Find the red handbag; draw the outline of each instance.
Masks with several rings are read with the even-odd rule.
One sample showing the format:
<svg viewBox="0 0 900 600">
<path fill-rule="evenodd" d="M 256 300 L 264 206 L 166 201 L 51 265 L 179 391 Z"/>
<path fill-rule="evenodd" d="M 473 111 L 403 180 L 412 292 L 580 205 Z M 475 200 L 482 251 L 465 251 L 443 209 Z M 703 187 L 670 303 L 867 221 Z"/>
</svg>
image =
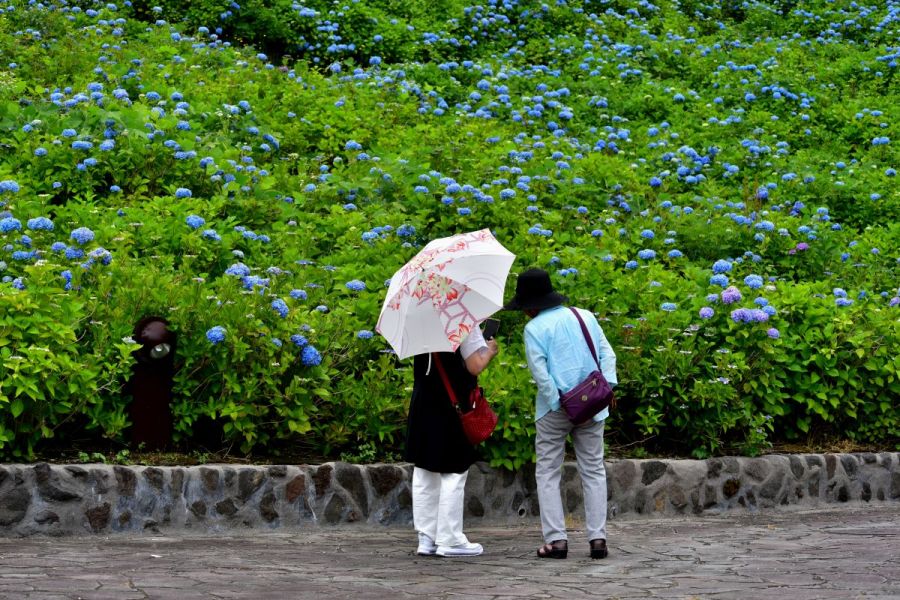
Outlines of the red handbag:
<svg viewBox="0 0 900 600">
<path fill-rule="evenodd" d="M 460 418 L 463 430 L 469 442 L 474 446 L 480 444 L 488 438 L 496 427 L 498 420 L 496 413 L 491 409 L 484 396 L 483 389 L 476 385 L 469 395 L 470 410 L 464 412 L 460 408 L 455 394 L 438 355 L 433 353 L 433 358 L 450 399 Z"/>
</svg>

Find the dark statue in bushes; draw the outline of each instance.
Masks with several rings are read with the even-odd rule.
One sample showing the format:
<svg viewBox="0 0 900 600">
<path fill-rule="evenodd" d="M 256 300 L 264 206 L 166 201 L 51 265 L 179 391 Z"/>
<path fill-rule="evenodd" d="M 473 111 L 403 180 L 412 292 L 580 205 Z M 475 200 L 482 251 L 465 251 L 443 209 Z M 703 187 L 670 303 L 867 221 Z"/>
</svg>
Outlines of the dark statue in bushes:
<svg viewBox="0 0 900 600">
<path fill-rule="evenodd" d="M 147 316 L 138 321 L 134 327 L 133 338 L 140 346 L 132 353 L 135 359 L 132 376 L 129 381 L 127 390 L 133 398 L 129 411 L 131 423 L 131 441 L 134 446 L 142 444 L 148 449 L 162 449 L 168 446 L 172 438 L 173 418 L 171 407 L 173 380 L 175 369 L 174 361 L 177 345 L 177 335 L 168 328 L 169 323 L 166 319 L 154 316 Z"/>
</svg>

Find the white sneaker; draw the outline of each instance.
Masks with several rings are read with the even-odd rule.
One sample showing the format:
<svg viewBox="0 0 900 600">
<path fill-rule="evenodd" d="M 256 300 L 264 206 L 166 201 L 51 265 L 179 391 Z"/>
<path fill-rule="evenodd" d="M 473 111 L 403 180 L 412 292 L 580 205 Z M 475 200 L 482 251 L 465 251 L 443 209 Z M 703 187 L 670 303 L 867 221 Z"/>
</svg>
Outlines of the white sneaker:
<svg viewBox="0 0 900 600">
<path fill-rule="evenodd" d="M 438 546 L 436 550 L 436 555 L 442 557 L 465 556 L 480 556 L 483 552 L 483 548 L 480 544 L 468 542 L 467 543 L 454 546 Z"/>
<path fill-rule="evenodd" d="M 417 550 L 417 554 L 421 556 L 432 556 L 436 554 L 437 546 L 432 538 L 424 533 L 420 532 L 418 533 L 419 541 Z"/>
</svg>

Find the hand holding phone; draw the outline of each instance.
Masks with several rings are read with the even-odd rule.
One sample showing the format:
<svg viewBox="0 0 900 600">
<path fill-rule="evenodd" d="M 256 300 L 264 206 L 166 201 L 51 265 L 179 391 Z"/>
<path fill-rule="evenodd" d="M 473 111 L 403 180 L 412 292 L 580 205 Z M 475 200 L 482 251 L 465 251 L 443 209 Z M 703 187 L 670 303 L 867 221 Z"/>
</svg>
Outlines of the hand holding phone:
<svg viewBox="0 0 900 600">
<path fill-rule="evenodd" d="M 490 340 L 495 338 L 498 332 L 500 324 L 499 320 L 491 318 L 486 319 L 484 323 L 483 336 L 485 340 Z"/>
</svg>

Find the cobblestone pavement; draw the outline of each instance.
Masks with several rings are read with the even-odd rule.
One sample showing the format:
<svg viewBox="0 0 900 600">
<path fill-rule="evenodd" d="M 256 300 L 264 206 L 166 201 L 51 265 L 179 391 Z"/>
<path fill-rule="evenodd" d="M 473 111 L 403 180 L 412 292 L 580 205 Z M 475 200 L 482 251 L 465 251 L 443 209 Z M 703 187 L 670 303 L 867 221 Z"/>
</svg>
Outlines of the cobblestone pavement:
<svg viewBox="0 0 900 600">
<path fill-rule="evenodd" d="M 328 528 L 289 533 L 123 535 L 103 537 L 0 539 L 0 599 L 223 599 L 352 598 L 357 599 L 454 598 L 489 599 L 535 597 L 548 598 L 775 598 L 804 599 L 900 598 L 900 502 L 883 505 L 799 512 L 788 511 L 695 518 L 616 520 L 609 524 L 610 558 L 600 561 L 589 560 L 583 532 L 572 531 L 568 560 L 541 560 L 533 555 L 540 541 L 537 522 L 521 526 L 469 528 L 469 538 L 484 544 L 487 552 L 479 558 L 422 558 L 414 555 L 415 534 L 409 529 L 360 527 Z"/>
</svg>

